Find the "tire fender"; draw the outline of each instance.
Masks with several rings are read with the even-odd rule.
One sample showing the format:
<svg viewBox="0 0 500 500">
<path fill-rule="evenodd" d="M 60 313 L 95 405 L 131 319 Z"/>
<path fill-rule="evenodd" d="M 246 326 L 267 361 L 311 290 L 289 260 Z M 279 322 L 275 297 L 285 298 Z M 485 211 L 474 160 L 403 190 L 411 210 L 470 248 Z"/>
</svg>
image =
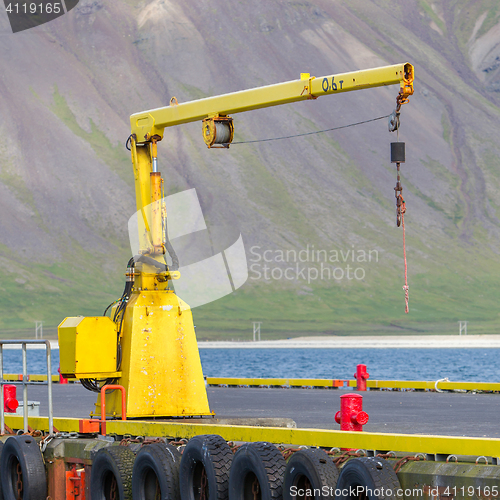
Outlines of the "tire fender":
<svg viewBox="0 0 500 500">
<path fill-rule="evenodd" d="M 2 441 L 0 441 L 0 462 L 1 464 L 1 459 L 2 449 L 4 445 L 4 442 Z M 3 500 L 3 497 L 2 484 L 0 481 L 0 500 Z M 0 480 L 1 482 L 1 478 Z"/>
<path fill-rule="evenodd" d="M 179 500 L 179 469 L 181 461 L 181 455 L 175 447 L 168 444 L 160 443 L 154 443 L 152 444 L 144 445 L 138 453 L 134 465 L 132 475 L 132 492 L 134 500 L 144 500 L 147 498 L 157 498 L 163 500 Z"/>
<path fill-rule="evenodd" d="M 110 491 L 114 490 L 117 495 L 118 500 L 132 500 L 132 471 L 135 459 L 135 455 L 127 446 L 111 446 L 102 448 L 98 451 L 92 464 L 90 479 L 90 490 L 92 500 L 105 500 L 110 497 Z"/>
<path fill-rule="evenodd" d="M 288 461 L 286 468 L 284 477 L 283 496 L 284 500 L 291 500 L 305 495 L 298 495 L 295 490 L 306 489 L 320 490 L 321 496 L 309 495 L 315 498 L 330 499 L 334 498 L 335 494 L 335 490 L 339 476 L 338 470 L 332 459 L 327 454 L 324 450 L 317 448 L 301 449 L 294 453 Z"/>
<path fill-rule="evenodd" d="M 349 493 L 349 487 L 363 487 L 367 500 L 402 500 L 402 495 L 401 486 L 394 470 L 386 460 L 376 457 L 363 457 L 349 460 L 343 467 L 338 480 L 336 489 L 338 494 L 336 500 L 346 500 L 352 497 Z"/>
<path fill-rule="evenodd" d="M 283 492 L 283 478 L 286 466 L 286 463 L 278 449 L 270 443 L 264 442 L 257 442 L 253 443 L 247 443 L 240 447 L 234 456 L 230 471 L 229 484 L 229 500 L 243 500 L 246 498 L 253 498 L 253 492 L 256 487 L 261 499 L 262 500 L 281 500 Z"/>
<path fill-rule="evenodd" d="M 229 476 L 233 454 L 226 441 L 220 435 L 200 435 L 191 439 L 184 449 L 180 469 L 180 492 L 182 500 L 195 500 L 202 488 L 202 481 L 206 479 L 205 494 L 206 500 L 227 500 L 229 492 Z M 205 476 L 202 476 L 204 470 Z"/>
<path fill-rule="evenodd" d="M 22 495 L 23 499 L 36 500 L 45 500 L 47 496 L 47 484 L 46 473 L 42 455 L 38 444 L 32 436 L 28 435 L 22 435 L 18 436 L 11 436 L 5 441 L 1 451 L 0 466 L 0 479 L 4 500 L 17 500 L 17 488 L 15 479 L 17 479 L 19 472 L 22 483 Z"/>
</svg>

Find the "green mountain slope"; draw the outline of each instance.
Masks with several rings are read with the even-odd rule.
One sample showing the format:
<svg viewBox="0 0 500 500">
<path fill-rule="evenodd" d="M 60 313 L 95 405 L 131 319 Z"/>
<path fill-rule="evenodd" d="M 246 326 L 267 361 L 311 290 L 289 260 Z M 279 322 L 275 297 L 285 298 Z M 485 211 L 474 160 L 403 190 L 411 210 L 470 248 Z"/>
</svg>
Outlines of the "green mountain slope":
<svg viewBox="0 0 500 500">
<path fill-rule="evenodd" d="M 167 130 L 158 152 L 168 194 L 195 187 L 209 227 L 223 224 L 229 228 L 224 246 L 242 232 L 250 267 L 249 281 L 234 294 L 194 310 L 198 338 L 250 338 L 253 321 L 261 321 L 264 338 L 310 334 L 400 333 L 452 333 L 458 320 L 469 320 L 469 333 L 498 333 L 500 206 L 500 181 L 498 133 L 500 113 L 500 11 L 495 0 L 464 1 L 382 0 L 209 2 L 166 0 L 83 0 L 71 12 L 47 25 L 12 35 L 4 15 L 0 20 L 0 57 L 2 72 L 0 99 L 0 260 L 3 272 L 0 282 L 0 330 L 6 335 L 24 335 L 36 320 L 43 320 L 49 334 L 66 315 L 97 315 L 121 293 L 126 262 L 130 257 L 126 222 L 135 210 L 132 169 L 125 146 L 131 113 L 165 105 L 175 95 L 179 102 L 298 78 L 302 71 L 318 76 L 408 61 L 416 66 L 415 94 L 403 108 L 400 140 L 407 142 L 406 161 L 402 168 L 405 200 L 411 313 L 404 315 L 402 231 L 395 227 L 395 167 L 390 164 L 389 143 L 396 140 L 382 120 L 336 131 L 287 140 L 234 145 L 228 150 L 206 150 L 198 123 Z M 387 115 L 395 108 L 396 86 L 355 92 L 234 116 L 237 143 L 321 130 Z"/>
</svg>

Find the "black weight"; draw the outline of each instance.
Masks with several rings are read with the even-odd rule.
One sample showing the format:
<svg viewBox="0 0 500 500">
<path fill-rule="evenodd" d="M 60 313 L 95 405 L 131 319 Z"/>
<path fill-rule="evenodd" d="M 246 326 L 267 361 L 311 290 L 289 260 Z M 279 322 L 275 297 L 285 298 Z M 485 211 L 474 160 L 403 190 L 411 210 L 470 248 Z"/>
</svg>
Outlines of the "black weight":
<svg viewBox="0 0 500 500">
<path fill-rule="evenodd" d="M 16 500 L 18 497 L 18 489 L 21 489 L 22 500 L 45 500 L 47 496 L 47 485 L 45 468 L 41 451 L 37 442 L 32 436 L 26 435 L 20 436 L 11 436 L 5 441 L 1 451 L 0 464 L 0 479 L 4 500 Z"/>
<path fill-rule="evenodd" d="M 394 142 L 396 143 L 391 143 L 391 162 L 394 163 L 404 163 L 405 161 L 405 143 L 403 142 Z"/>
<path fill-rule="evenodd" d="M 191 439 L 184 449 L 181 462 L 180 473 L 180 492 L 182 500 L 197 500 L 203 488 L 207 500 L 228 500 L 229 476 L 233 454 L 227 443 L 220 435 L 200 435 Z"/>
</svg>

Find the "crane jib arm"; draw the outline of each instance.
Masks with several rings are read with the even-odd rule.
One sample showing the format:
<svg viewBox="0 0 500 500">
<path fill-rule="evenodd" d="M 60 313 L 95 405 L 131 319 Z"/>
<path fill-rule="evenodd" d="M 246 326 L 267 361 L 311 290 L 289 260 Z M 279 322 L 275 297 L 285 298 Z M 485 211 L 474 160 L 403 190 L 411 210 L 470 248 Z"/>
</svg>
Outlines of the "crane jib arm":
<svg viewBox="0 0 500 500">
<path fill-rule="evenodd" d="M 400 84 L 400 93 L 404 99 L 413 93 L 414 68 L 409 62 L 393 65 L 352 72 L 321 77 L 312 77 L 307 74 L 302 74 L 301 79 L 202 99 L 179 104 L 173 99 L 169 106 L 137 113 L 131 116 L 131 132 L 135 137 L 136 143 L 149 142 L 154 136 L 158 141 L 162 138 L 165 127 L 169 127 L 191 122 L 202 120 L 216 116 L 226 116 L 230 114 L 316 98 L 325 95 L 396 84 Z"/>
<path fill-rule="evenodd" d="M 230 114 L 315 98 L 325 95 L 387 85 L 400 84 L 396 111 L 413 92 L 413 65 L 406 63 L 385 67 L 315 78 L 305 73 L 297 80 L 179 104 L 173 97 L 169 106 L 134 114 L 131 118 L 132 132 L 129 140 L 135 183 L 137 211 L 129 222 L 129 233 L 134 257 L 128 262 L 125 289 L 121 298 L 108 306 L 110 317 L 68 317 L 59 327 L 59 344 L 66 353 L 64 371 L 80 378 L 85 388 L 99 393 L 95 406 L 102 409 L 101 422 L 120 414 L 125 418 L 191 417 L 212 416 L 207 395 L 190 306 L 184 300 L 183 290 L 189 289 L 189 266 L 178 257 L 167 233 L 167 208 L 164 185 L 160 170 L 157 142 L 163 138 L 164 128 L 196 121 L 202 121 L 203 138 L 208 148 L 229 147 L 234 135 L 234 124 Z M 111 391 L 107 396 L 103 384 L 122 388 L 126 395 L 124 399 L 118 391 Z M 96 356 L 95 338 L 105 339 L 106 347 Z M 181 280 L 184 272 L 184 281 L 178 281 L 174 291 L 168 283 L 172 280 Z M 202 283 L 208 276 L 197 274 L 197 283 Z"/>
</svg>

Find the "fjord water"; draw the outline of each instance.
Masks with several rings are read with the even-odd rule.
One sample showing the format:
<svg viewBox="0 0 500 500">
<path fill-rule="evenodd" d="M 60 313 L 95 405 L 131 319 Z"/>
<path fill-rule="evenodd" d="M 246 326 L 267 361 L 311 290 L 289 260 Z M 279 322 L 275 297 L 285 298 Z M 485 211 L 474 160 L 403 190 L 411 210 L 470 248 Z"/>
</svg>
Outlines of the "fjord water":
<svg viewBox="0 0 500 500">
<path fill-rule="evenodd" d="M 496 363 L 500 354 L 500 349 L 279 349 L 235 348 L 231 349 L 199 349 L 205 377 L 255 377 L 352 379 L 356 365 L 360 363 L 366 364 L 371 379 L 408 380 L 436 380 L 446 377 L 453 381 L 482 381 L 500 382 L 500 373 L 496 368 Z M 46 373 L 45 354 L 43 350 L 28 350 L 28 372 L 32 374 Z M 4 350 L 4 373 L 22 373 L 21 350 Z M 55 348 L 52 352 L 52 372 L 56 375 L 59 364 L 59 351 Z"/>
</svg>

